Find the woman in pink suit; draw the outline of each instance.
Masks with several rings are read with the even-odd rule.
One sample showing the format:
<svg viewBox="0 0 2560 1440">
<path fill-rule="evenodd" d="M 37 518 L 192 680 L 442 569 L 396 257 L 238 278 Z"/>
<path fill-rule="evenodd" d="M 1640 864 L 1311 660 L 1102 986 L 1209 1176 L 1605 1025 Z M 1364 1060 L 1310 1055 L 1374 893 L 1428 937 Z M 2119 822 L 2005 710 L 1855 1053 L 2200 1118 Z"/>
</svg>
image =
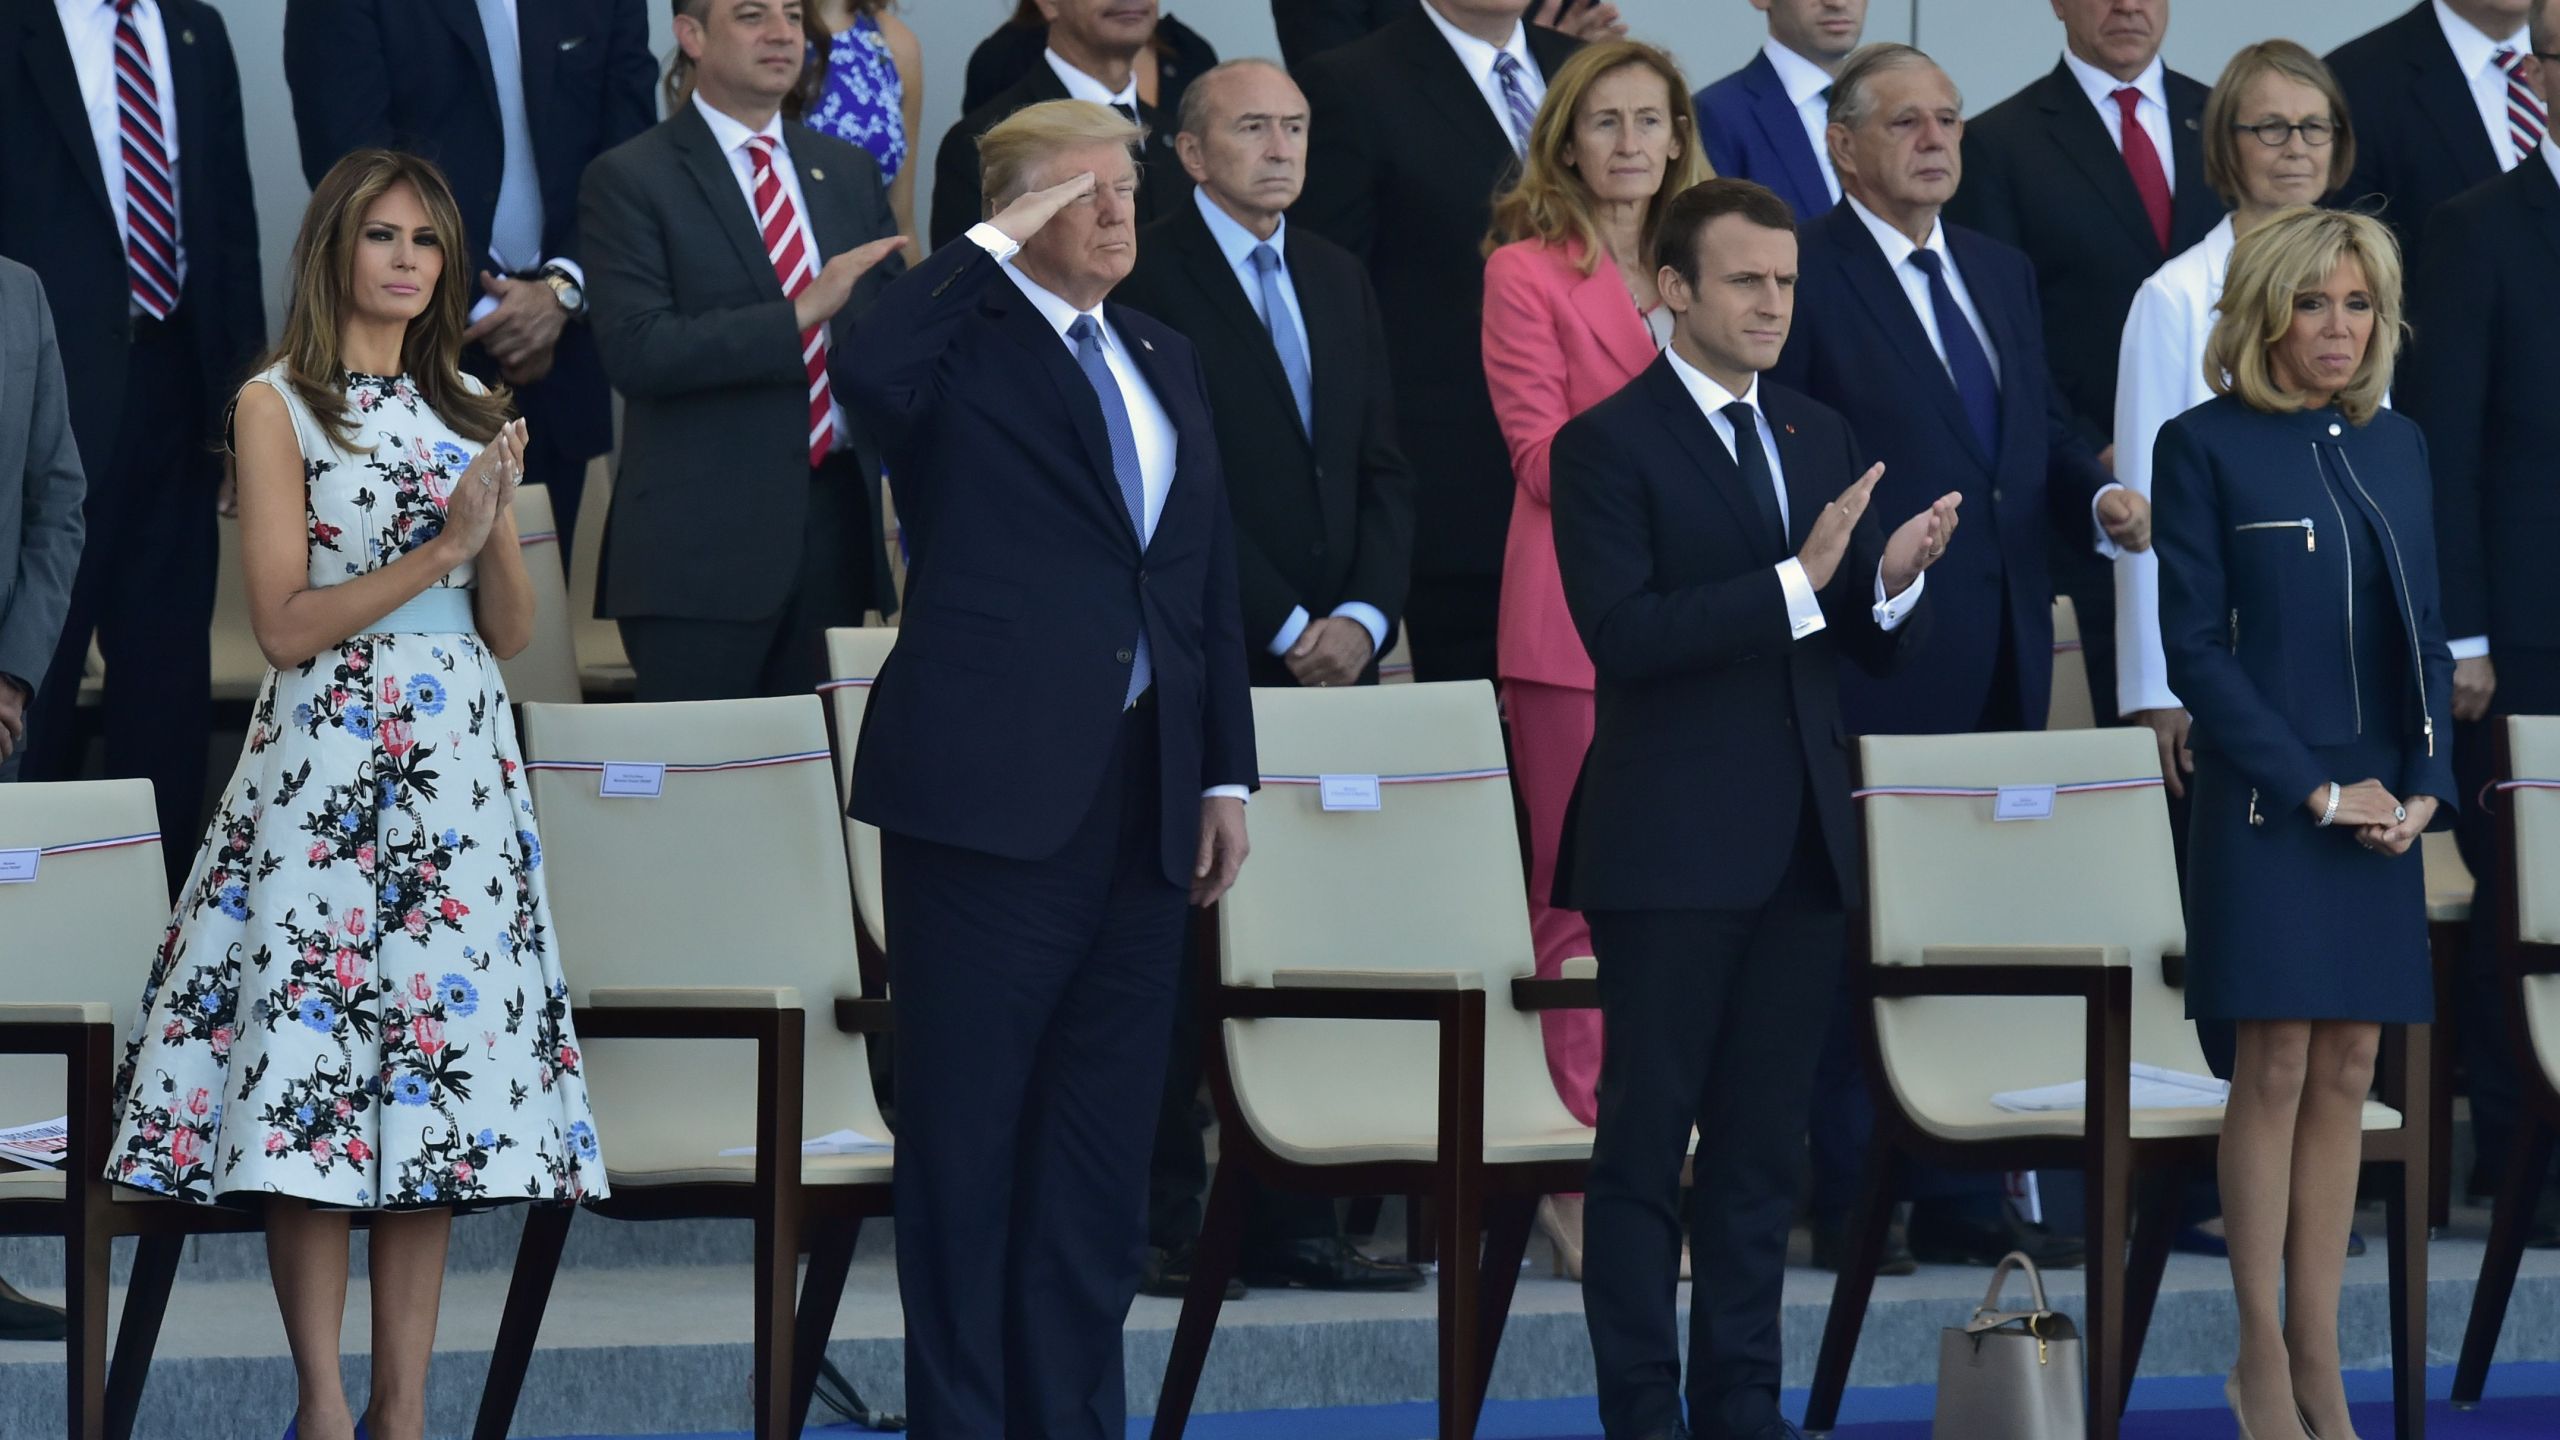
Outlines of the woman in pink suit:
<svg viewBox="0 0 2560 1440">
<path fill-rule="evenodd" d="M 1670 197 L 1712 175 L 1695 135 L 1688 85 L 1671 57 L 1651 45 L 1619 39 L 1585 47 L 1556 72 L 1536 117 L 1518 184 L 1496 203 L 1488 236 L 1482 328 L 1484 361 L 1494 408 L 1508 445 L 1517 483 L 1504 564 L 1497 639 L 1501 692 L 1512 735 L 1515 775 L 1527 809 L 1531 847 L 1530 910 L 1538 974 L 1555 977 L 1568 959 L 1593 953 L 1581 915 L 1549 904 L 1564 814 L 1593 732 L 1593 671 L 1565 605 L 1553 547 L 1549 484 L 1549 446 L 1565 422 L 1622 387 L 1656 359 L 1669 331 L 1646 256 L 1657 216 Z M 1543 1034 L 1552 1076 L 1568 1109 L 1590 1124 L 1601 1060 L 1600 1016 L 1595 1009 L 1546 1012 Z M 1541 1212 L 1565 1273 L 1578 1275 L 1581 1247 L 1580 1197 L 1562 1197 Z"/>
</svg>

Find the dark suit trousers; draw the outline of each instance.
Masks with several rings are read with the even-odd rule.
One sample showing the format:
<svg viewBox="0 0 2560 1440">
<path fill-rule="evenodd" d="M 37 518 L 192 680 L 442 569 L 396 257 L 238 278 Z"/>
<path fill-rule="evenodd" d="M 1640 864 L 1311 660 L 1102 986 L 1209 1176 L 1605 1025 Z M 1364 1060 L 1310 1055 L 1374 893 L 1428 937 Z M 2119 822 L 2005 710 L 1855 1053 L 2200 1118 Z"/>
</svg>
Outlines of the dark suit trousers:
<svg viewBox="0 0 2560 1440">
<path fill-rule="evenodd" d="M 1687 1230 L 1695 1268 L 1686 1390 L 1690 1426 L 1700 1440 L 1751 1435 L 1776 1416 L 1781 1372 L 1780 1305 L 1799 1154 L 1818 1049 L 1800 1021 L 1829 1011 L 1840 982 L 1845 932 L 1841 898 L 1808 795 L 1789 867 L 1769 903 L 1753 911 L 1587 911 L 1599 968 L 1605 1043 L 1593 1161 L 1586 1192 L 1585 1300 L 1607 1440 L 1632 1440 L 1671 1430 L 1681 1411 L 1681 1364 L 1675 1298 L 1681 1237 L 1680 1175 L 1693 1125 L 1700 1136 Z"/>
<path fill-rule="evenodd" d="M 1415 575 L 1411 581 L 1404 616 L 1417 681 L 1492 679 L 1496 676 L 1497 611 L 1501 584 L 1498 575 Z"/>
<path fill-rule="evenodd" d="M 213 609 L 218 541 L 214 492 L 203 450 L 210 428 L 198 357 L 183 310 L 163 323 L 137 317 L 115 443 L 109 455 L 91 458 L 84 514 L 89 540 L 78 569 L 61 639 L 31 711 L 23 779 L 42 781 L 78 779 L 84 759 L 75 721 L 79 686 L 93 629 L 109 669 L 103 700 L 104 774 L 151 780 L 173 885 L 191 862 L 206 806 L 207 738 L 211 726 L 209 634 Z"/>
<path fill-rule="evenodd" d="M 828 677 L 824 633 L 829 628 L 862 625 L 871 590 L 867 542 L 848 547 L 845 536 L 867 536 L 868 489 L 850 453 L 840 452 L 811 474 L 808 510 L 799 538 L 799 580 L 781 611 L 765 620 L 735 621 L 661 617 L 624 617 L 618 623 L 635 672 L 635 699 L 644 702 L 683 701 L 811 694 Z"/>
<path fill-rule="evenodd" d="M 1164 878 L 1159 852 L 1156 711 L 1142 706 L 1123 723 L 1118 750 L 1076 835 L 1055 857 L 1020 862 L 887 833 L 882 854 L 887 937 L 899 1010 L 896 1241 L 906 1328 L 906 1410 L 922 1440 L 1122 1440 L 1126 1424 L 1121 1329 L 1142 1269 L 1149 1146 L 1166 1057 L 1189 896 Z"/>
<path fill-rule="evenodd" d="M 2520 1081 L 2509 1036 L 2510 996 L 2502 978 L 2497 939 L 2508 864 L 2496 814 L 2501 798 L 2480 799 L 2483 787 L 2495 779 L 2493 727 L 2509 714 L 2560 714 L 2560 651 L 2507 646 L 2491 651 L 2497 680 L 2490 719 L 2455 726 L 2454 761 L 2462 808 L 2456 827 L 2457 842 L 2476 883 L 2456 993 L 2457 1043 L 2469 1096 L 2479 1174 L 2493 1190 L 2503 1178 L 2520 1117 Z"/>
</svg>

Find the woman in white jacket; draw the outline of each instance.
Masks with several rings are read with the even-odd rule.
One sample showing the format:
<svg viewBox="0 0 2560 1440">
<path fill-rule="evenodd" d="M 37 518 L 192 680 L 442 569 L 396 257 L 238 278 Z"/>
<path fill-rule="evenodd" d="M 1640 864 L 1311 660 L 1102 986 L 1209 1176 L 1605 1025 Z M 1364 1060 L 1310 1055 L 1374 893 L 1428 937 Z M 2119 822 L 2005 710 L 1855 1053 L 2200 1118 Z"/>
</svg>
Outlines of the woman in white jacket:
<svg viewBox="0 0 2560 1440">
<path fill-rule="evenodd" d="M 2234 211 L 2202 241 L 2164 264 L 2137 292 L 2122 337 L 2114 429 L 2116 478 L 2149 500 L 2152 490 L 2152 451 L 2164 422 L 2214 397 L 2204 373 L 2205 347 L 2237 237 L 2287 207 L 2310 204 L 2342 185 L 2354 167 L 2354 142 L 2343 92 L 2323 61 L 2293 41 L 2269 39 L 2235 54 L 2212 90 L 2202 117 L 2206 178 Z M 2169 791 L 2181 797 L 2193 763 L 2185 748 L 2190 717 L 2168 685 L 2159 621 L 2159 560 L 2154 552 L 2127 553 L 2116 560 L 2118 697 L 2122 715 L 2154 730 Z"/>
</svg>

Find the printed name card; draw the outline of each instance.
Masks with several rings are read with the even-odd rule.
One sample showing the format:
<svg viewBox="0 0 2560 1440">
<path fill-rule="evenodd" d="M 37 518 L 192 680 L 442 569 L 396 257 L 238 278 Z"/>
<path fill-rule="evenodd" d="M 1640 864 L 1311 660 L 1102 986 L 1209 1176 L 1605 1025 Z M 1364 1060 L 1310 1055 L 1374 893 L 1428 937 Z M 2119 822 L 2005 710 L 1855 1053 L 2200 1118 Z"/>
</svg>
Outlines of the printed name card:
<svg viewBox="0 0 2560 1440">
<path fill-rule="evenodd" d="M 2055 785 L 2005 786 L 1999 788 L 1995 799 L 1994 820 L 1999 822 L 2048 819 L 2052 817 L 2057 786 Z"/>
<path fill-rule="evenodd" d="M 1377 811 L 1381 809 L 1381 784 L 1378 776 L 1373 774 L 1328 774 L 1320 777 L 1321 808 L 1326 811 Z"/>
<path fill-rule="evenodd" d="M 29 883 L 36 880 L 41 856 L 40 849 L 0 849 L 0 884 Z"/>
<path fill-rule="evenodd" d="M 600 792 L 601 798 L 658 798 L 662 792 L 665 766 L 660 763 L 622 762 L 606 762 L 601 771 Z"/>
</svg>

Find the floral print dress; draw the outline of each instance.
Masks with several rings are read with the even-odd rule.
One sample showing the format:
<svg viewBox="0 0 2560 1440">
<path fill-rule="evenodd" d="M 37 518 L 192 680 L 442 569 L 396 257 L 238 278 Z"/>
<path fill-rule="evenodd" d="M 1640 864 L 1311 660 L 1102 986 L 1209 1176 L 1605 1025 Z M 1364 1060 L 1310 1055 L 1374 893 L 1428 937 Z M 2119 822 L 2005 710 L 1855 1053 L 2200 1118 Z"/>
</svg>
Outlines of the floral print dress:
<svg viewBox="0 0 2560 1440">
<path fill-rule="evenodd" d="M 546 899 L 540 846 L 498 665 L 476 634 L 366 633 L 262 682 L 242 757 L 195 860 L 155 962 L 122 1063 L 110 1180 L 200 1203 L 279 1193 L 337 1207 L 387 1209 L 600 1197 L 607 1189 Z M 280 365 L 255 378 L 283 396 L 305 458 L 311 585 L 330 586 L 388 563 L 440 533 L 447 498 L 477 451 L 440 420 L 407 377 L 348 376 L 346 394 L 363 449 L 343 450 L 292 390 Z M 467 588 L 474 568 L 465 563 L 437 583 Z"/>
<path fill-rule="evenodd" d="M 825 81 L 819 97 L 804 119 L 809 127 L 868 150 L 878 166 L 882 186 L 892 184 L 908 158 L 908 142 L 903 119 L 903 84 L 885 38 L 873 15 L 857 12 L 848 28 L 835 35 L 826 58 Z"/>
</svg>

